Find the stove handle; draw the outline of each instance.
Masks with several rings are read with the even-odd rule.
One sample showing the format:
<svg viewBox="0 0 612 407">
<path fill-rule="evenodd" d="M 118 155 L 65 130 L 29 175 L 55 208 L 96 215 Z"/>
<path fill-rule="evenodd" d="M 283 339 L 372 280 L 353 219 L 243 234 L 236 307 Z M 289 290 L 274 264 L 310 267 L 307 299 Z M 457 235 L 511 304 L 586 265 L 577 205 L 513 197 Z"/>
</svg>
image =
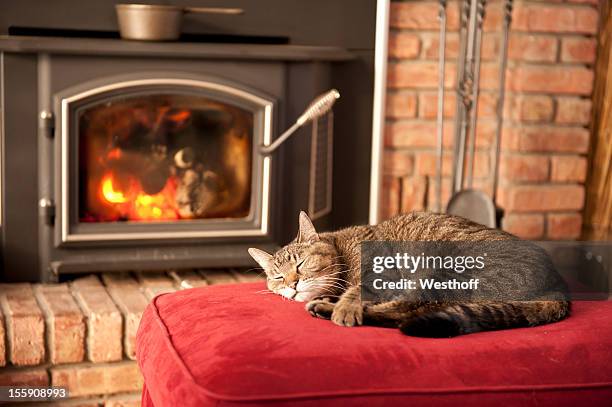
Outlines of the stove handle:
<svg viewBox="0 0 612 407">
<path fill-rule="evenodd" d="M 340 98 L 340 94 L 336 89 L 332 89 L 316 97 L 298 118 L 294 124 L 277 138 L 272 144 L 260 146 L 259 151 L 261 155 L 270 155 L 276 150 L 303 125 L 317 118 L 330 111 L 336 100 Z"/>
</svg>

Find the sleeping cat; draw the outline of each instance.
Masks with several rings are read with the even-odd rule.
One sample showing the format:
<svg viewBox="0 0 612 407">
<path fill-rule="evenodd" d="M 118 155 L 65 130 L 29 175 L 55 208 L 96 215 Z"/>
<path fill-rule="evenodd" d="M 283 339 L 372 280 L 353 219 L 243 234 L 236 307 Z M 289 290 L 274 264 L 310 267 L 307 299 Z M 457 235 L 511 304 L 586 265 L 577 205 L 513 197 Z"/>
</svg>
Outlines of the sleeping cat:
<svg viewBox="0 0 612 407">
<path fill-rule="evenodd" d="M 413 301 L 401 297 L 377 303 L 361 301 L 360 243 L 366 241 L 451 241 L 484 242 L 507 240 L 518 241 L 517 237 L 503 231 L 489 228 L 457 216 L 419 212 L 400 215 L 376 225 L 355 226 L 333 232 L 319 234 L 306 214 L 301 212 L 299 218 L 299 231 L 296 239 L 272 255 L 255 248 L 249 249 L 249 253 L 265 271 L 269 290 L 292 300 L 306 302 L 306 310 L 316 317 L 330 319 L 336 324 L 349 327 L 363 324 L 399 327 L 404 334 L 426 337 L 447 337 L 483 331 L 544 324 L 561 320 L 569 314 L 570 304 L 565 295 L 565 285 L 554 269 L 547 255 L 536 247 L 526 255 L 545 267 L 546 278 L 552 281 L 555 292 L 544 300 L 524 301 L 433 302 Z M 524 266 L 518 267 L 508 260 L 507 267 L 498 267 L 491 271 L 499 276 L 505 272 L 504 279 L 515 278 L 514 284 L 527 292 L 530 285 L 536 286 L 542 276 Z"/>
</svg>

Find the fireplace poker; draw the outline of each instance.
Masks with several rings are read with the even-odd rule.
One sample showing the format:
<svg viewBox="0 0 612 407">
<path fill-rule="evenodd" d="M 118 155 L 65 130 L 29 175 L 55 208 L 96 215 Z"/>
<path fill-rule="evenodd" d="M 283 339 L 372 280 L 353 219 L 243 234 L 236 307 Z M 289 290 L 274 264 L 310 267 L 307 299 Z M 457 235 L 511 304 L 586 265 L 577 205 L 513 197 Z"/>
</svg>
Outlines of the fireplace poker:
<svg viewBox="0 0 612 407">
<path fill-rule="evenodd" d="M 436 200 L 437 198 L 436 209 L 438 212 L 442 212 L 442 172 L 443 150 L 444 93 L 445 71 L 445 55 L 446 33 L 446 0 L 439 0 L 439 13 L 438 17 L 440 22 L 439 43 L 438 95 L 437 118 L 437 142 L 436 151 L 437 159 L 436 170 L 437 174 L 436 187 Z"/>
<path fill-rule="evenodd" d="M 477 4 L 477 10 L 476 20 L 477 28 L 475 32 L 475 42 L 474 51 L 475 55 L 473 63 L 473 78 L 469 124 L 467 162 L 466 166 L 467 172 L 467 186 L 470 190 L 473 185 L 473 170 L 475 158 L 475 148 L 476 130 L 478 114 L 478 102 L 480 90 L 480 72 L 481 62 L 482 40 L 483 23 L 485 14 L 485 6 L 486 0 L 479 0 Z"/>
<path fill-rule="evenodd" d="M 461 185 L 458 185 L 458 179 L 463 178 L 458 175 L 458 168 L 463 165 L 460 161 L 461 152 L 459 147 L 464 139 L 464 134 L 466 122 L 465 117 L 467 92 L 465 87 L 467 84 L 465 79 L 466 73 L 466 63 L 468 48 L 468 38 L 471 19 L 471 2 L 475 0 L 462 0 L 461 5 L 459 39 L 459 51 L 457 64 L 456 87 L 455 91 L 456 95 L 456 104 L 454 138 L 453 160 L 452 165 L 453 171 L 451 181 L 451 195 L 461 189 Z"/>
<path fill-rule="evenodd" d="M 294 124 L 277 138 L 272 144 L 260 147 L 260 153 L 267 155 L 271 154 L 301 127 L 305 124 L 321 116 L 329 111 L 340 96 L 340 94 L 336 89 L 332 89 L 316 97 L 298 118 Z"/>
<path fill-rule="evenodd" d="M 494 143 L 494 159 L 492 201 L 496 205 L 497 190 L 499 173 L 499 165 L 501 150 L 501 135 L 503 127 L 503 120 L 505 96 L 506 69 L 507 65 L 508 49 L 510 27 L 512 19 L 513 0 L 506 0 L 504 6 L 504 19 L 502 37 L 500 48 L 500 53 L 499 87 L 499 93 L 496 112 L 497 118 L 497 124 Z"/>
</svg>

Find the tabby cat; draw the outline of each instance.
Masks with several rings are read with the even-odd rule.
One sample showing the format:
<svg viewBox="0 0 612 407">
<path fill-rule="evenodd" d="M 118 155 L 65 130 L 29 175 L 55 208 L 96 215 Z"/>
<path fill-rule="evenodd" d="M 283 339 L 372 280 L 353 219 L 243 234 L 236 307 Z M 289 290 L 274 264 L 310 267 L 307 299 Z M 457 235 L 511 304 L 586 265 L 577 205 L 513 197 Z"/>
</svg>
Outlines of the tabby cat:
<svg viewBox="0 0 612 407">
<path fill-rule="evenodd" d="M 295 239 L 272 255 L 255 248 L 249 249 L 249 253 L 265 271 L 269 290 L 289 299 L 306 303 L 306 310 L 313 316 L 332 320 L 335 324 L 349 327 L 363 324 L 398 327 L 405 334 L 424 337 L 449 337 L 483 331 L 540 325 L 561 320 L 569 314 L 570 304 L 564 292 L 564 284 L 544 252 L 538 250 L 528 254 L 544 264 L 550 264 L 550 276 L 557 284 L 559 295 L 545 300 L 527 301 L 482 301 L 465 303 L 457 302 L 415 302 L 400 298 L 376 303 L 361 301 L 360 278 L 360 243 L 366 241 L 456 241 L 479 242 L 507 240 L 519 240 L 515 236 L 500 230 L 492 229 L 457 216 L 419 212 L 400 215 L 376 225 L 355 226 L 333 232 L 319 234 L 306 214 L 301 212 L 299 218 L 299 232 Z M 533 272 L 523 267 L 519 269 L 509 264 L 502 270 L 493 270 L 500 275 L 506 270 L 505 277 L 516 278 L 515 285 L 528 289 L 530 284 L 538 285 Z"/>
</svg>

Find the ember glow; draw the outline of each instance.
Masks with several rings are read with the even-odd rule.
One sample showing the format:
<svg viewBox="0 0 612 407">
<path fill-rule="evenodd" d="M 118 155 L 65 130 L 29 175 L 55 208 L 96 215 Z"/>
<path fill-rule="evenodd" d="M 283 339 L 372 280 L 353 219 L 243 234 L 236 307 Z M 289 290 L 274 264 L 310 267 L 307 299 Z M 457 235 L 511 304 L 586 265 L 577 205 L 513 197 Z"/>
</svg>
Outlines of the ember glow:
<svg viewBox="0 0 612 407">
<path fill-rule="evenodd" d="M 101 188 L 104 199 L 108 202 L 112 204 L 121 204 L 127 201 L 123 193 L 118 191 L 114 191 L 112 176 L 109 174 L 102 179 L 102 184 Z"/>
<path fill-rule="evenodd" d="M 139 182 L 133 178 L 128 181 L 129 186 L 125 192 L 118 189 L 114 181 L 113 174 L 109 172 L 102 177 L 100 184 L 100 194 L 101 198 L 107 206 L 111 206 L 117 217 L 126 219 L 137 220 L 174 220 L 179 218 L 175 201 L 176 185 L 176 181 L 174 177 L 169 177 L 163 189 L 158 193 L 154 195 L 149 195 L 143 192 Z"/>
</svg>

